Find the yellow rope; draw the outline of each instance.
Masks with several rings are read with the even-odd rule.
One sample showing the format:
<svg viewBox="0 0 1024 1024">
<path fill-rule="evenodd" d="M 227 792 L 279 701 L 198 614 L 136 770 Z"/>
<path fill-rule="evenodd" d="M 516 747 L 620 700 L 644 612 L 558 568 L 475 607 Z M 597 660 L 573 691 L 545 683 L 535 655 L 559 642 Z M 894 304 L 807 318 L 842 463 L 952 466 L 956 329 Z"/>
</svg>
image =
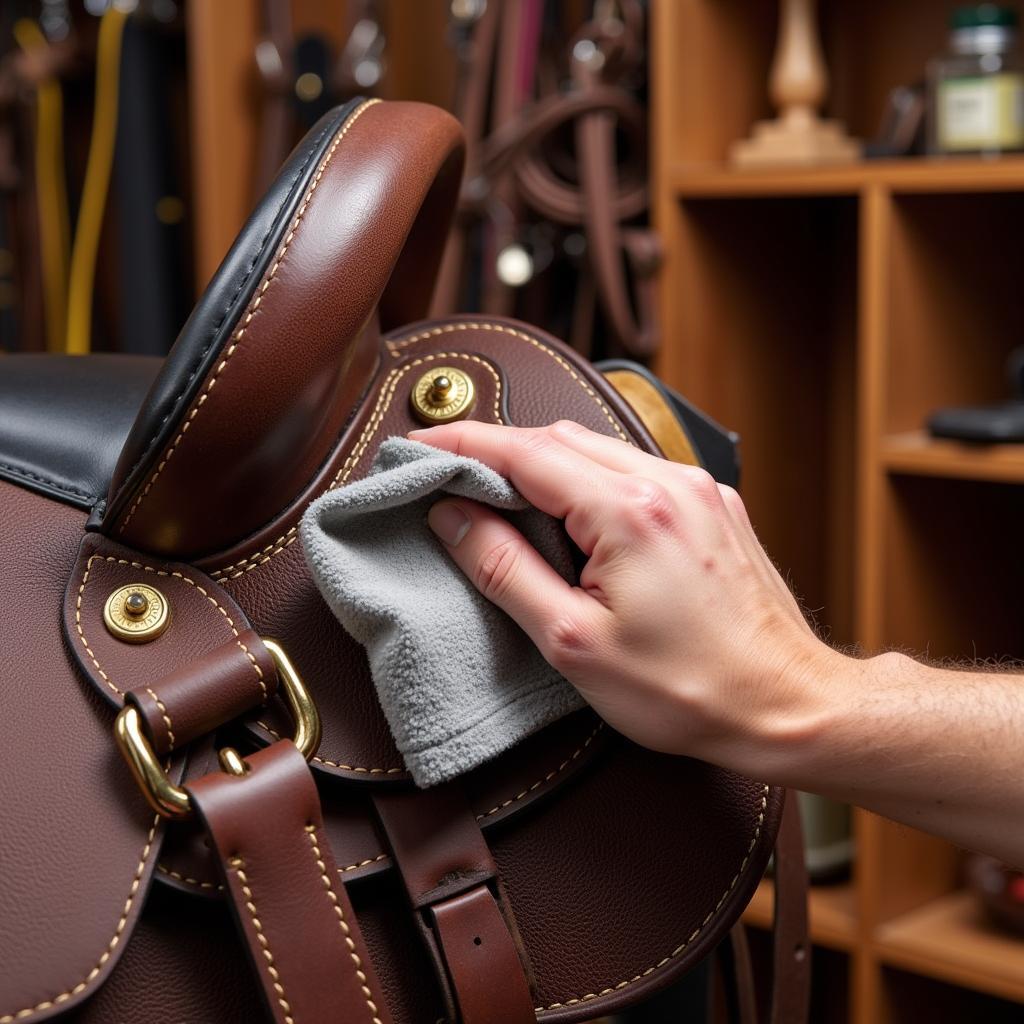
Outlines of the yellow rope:
<svg viewBox="0 0 1024 1024">
<path fill-rule="evenodd" d="M 61 87 L 56 79 L 48 78 L 39 82 L 36 89 L 35 169 L 44 309 L 44 321 L 47 346 L 50 351 L 61 352 L 65 344 L 69 239 L 70 232 L 63 149 L 63 108 Z M 26 17 L 16 21 L 13 27 L 15 39 L 22 50 L 29 52 L 46 49 L 49 44 L 36 22 Z"/>
<path fill-rule="evenodd" d="M 66 351 L 71 354 L 86 354 L 90 349 L 92 318 L 92 301 L 98 248 L 115 147 L 118 103 L 121 46 L 126 13 L 112 6 L 102 17 L 98 35 L 95 104 L 88 160 L 72 254 L 68 306 Z"/>
</svg>

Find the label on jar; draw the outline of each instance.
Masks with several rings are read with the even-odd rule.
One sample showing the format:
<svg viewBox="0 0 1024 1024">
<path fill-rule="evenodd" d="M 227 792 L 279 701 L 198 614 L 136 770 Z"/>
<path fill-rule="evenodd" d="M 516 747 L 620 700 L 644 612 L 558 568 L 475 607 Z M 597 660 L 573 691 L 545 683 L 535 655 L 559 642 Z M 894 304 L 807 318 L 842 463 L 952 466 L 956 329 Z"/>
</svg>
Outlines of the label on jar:
<svg viewBox="0 0 1024 1024">
<path fill-rule="evenodd" d="M 937 99 L 937 138 L 940 149 L 948 152 L 990 149 L 1016 149 L 1024 147 L 1024 75 L 1017 73 L 1005 73 L 988 76 L 947 79 L 939 83 Z"/>
</svg>

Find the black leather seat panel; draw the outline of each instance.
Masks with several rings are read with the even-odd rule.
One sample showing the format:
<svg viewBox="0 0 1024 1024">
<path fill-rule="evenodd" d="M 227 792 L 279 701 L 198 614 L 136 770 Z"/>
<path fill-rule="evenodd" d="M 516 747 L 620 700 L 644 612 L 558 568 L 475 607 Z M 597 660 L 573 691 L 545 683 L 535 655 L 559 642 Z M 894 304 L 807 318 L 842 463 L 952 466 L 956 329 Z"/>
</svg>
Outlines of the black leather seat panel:
<svg viewBox="0 0 1024 1024">
<path fill-rule="evenodd" d="M 34 354 L 0 357 L 0 477 L 68 503 L 89 510 L 106 495 L 113 471 L 135 417 L 164 360 L 158 357 L 117 355 L 71 356 Z"/>
</svg>

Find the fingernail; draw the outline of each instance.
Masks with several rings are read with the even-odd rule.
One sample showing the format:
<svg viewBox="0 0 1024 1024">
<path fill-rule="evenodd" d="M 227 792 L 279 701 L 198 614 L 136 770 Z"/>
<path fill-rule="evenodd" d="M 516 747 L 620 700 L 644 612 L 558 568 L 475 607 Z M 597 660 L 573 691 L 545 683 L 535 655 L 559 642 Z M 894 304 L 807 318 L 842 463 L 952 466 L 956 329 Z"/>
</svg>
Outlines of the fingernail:
<svg viewBox="0 0 1024 1024">
<path fill-rule="evenodd" d="M 406 436 L 409 438 L 414 438 L 429 432 L 430 428 L 418 428 L 408 432 Z"/>
<path fill-rule="evenodd" d="M 446 544 L 451 547 L 456 547 L 463 539 L 471 526 L 471 520 L 461 508 L 454 502 L 443 501 L 434 505 L 430 510 L 427 518 L 428 524 L 435 534 Z"/>
</svg>

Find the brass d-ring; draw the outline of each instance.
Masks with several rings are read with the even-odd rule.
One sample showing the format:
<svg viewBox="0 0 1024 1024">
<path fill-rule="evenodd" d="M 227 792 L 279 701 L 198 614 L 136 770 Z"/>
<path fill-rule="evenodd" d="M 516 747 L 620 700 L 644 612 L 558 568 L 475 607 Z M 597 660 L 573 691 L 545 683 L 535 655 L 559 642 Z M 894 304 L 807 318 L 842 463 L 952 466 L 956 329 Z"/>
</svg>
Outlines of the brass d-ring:
<svg viewBox="0 0 1024 1024">
<path fill-rule="evenodd" d="M 177 819 L 190 817 L 193 810 L 188 792 L 171 781 L 154 750 L 140 713 L 134 705 L 126 704 L 115 720 L 114 733 L 117 744 L 145 798 L 152 808 L 163 817 Z M 273 640 L 263 639 L 278 671 L 280 690 L 295 724 L 294 744 L 308 762 L 320 744 L 321 722 L 315 703 L 281 646 Z"/>
</svg>

